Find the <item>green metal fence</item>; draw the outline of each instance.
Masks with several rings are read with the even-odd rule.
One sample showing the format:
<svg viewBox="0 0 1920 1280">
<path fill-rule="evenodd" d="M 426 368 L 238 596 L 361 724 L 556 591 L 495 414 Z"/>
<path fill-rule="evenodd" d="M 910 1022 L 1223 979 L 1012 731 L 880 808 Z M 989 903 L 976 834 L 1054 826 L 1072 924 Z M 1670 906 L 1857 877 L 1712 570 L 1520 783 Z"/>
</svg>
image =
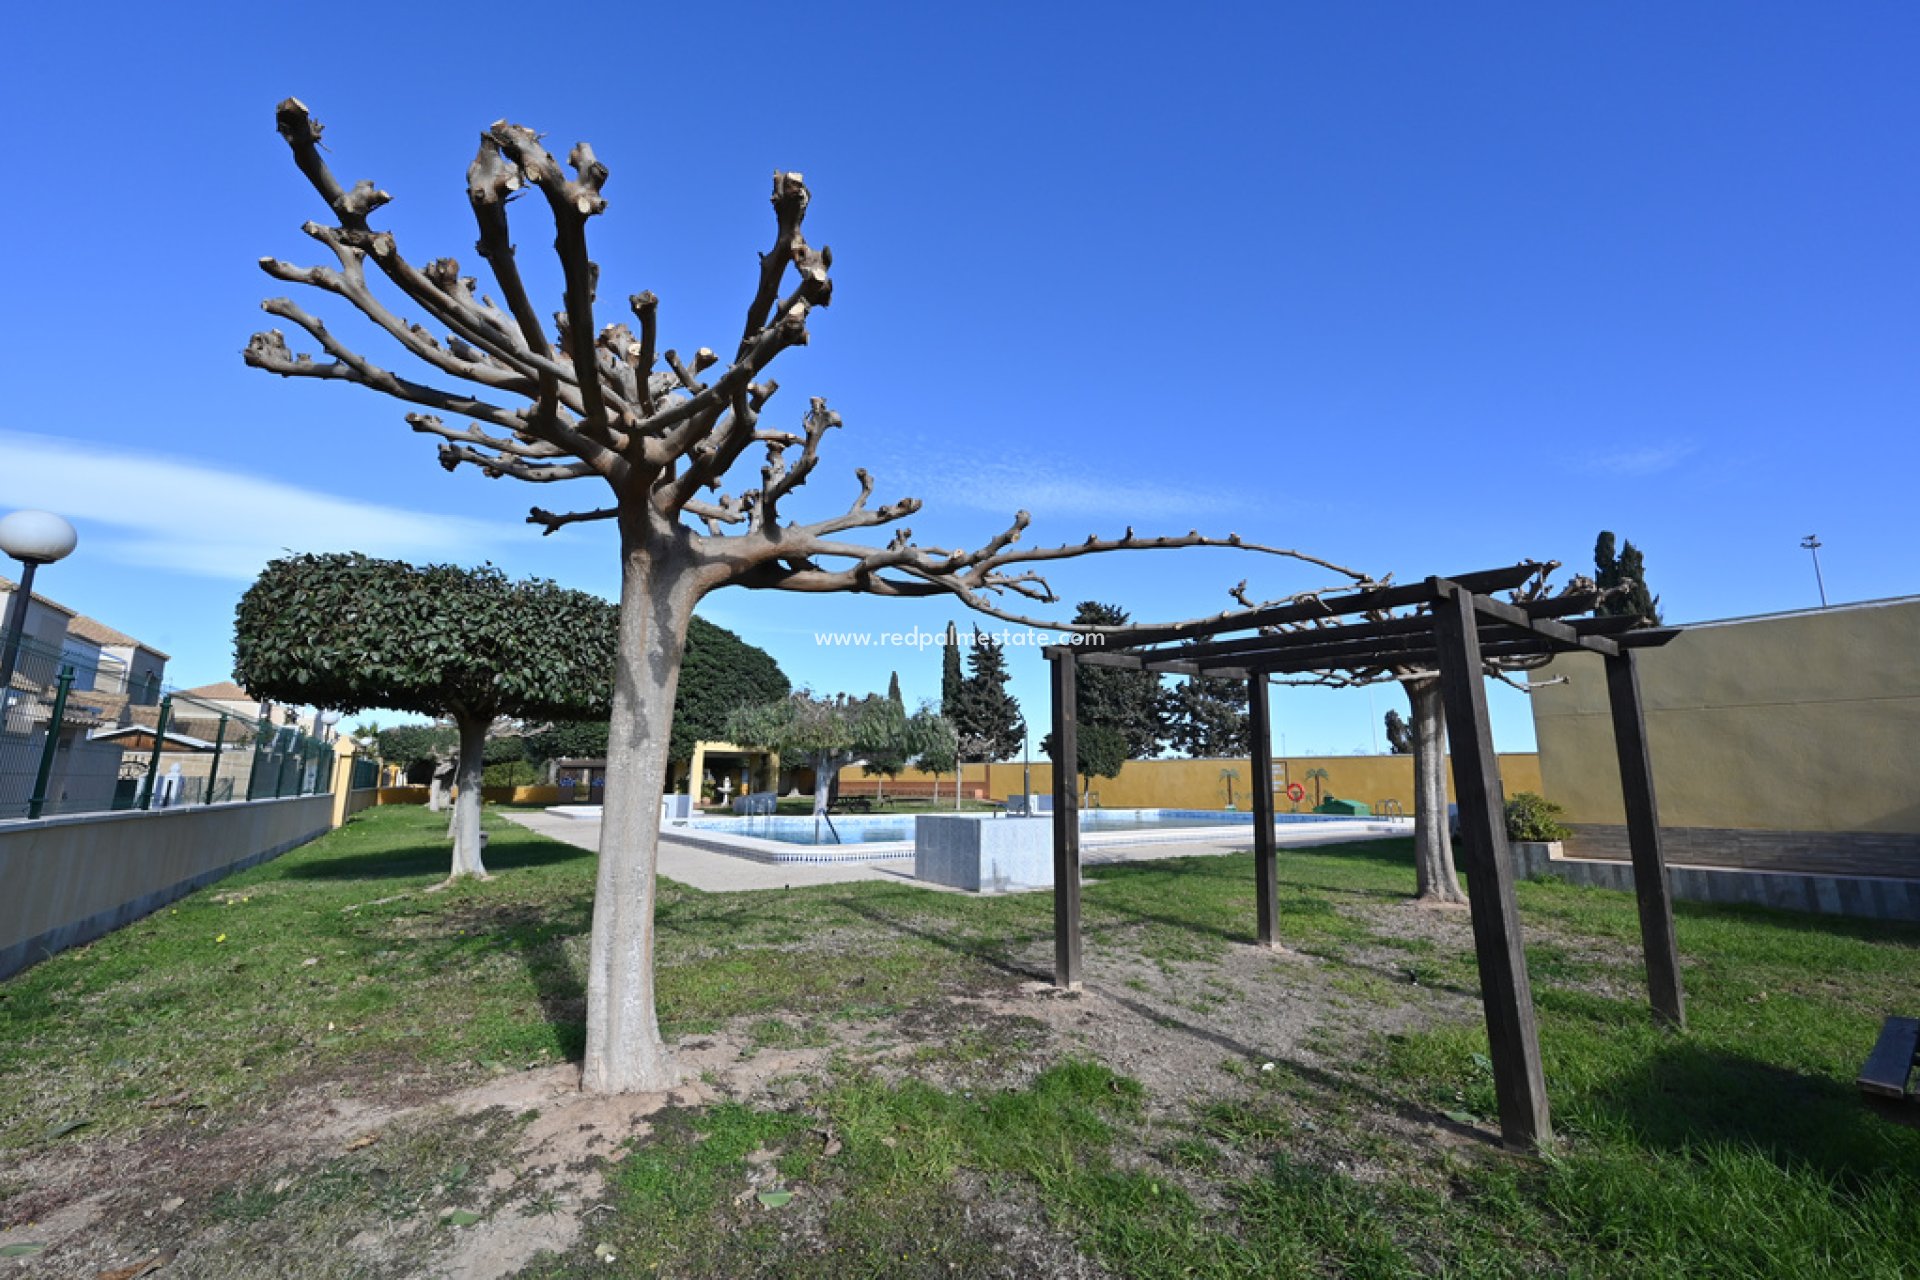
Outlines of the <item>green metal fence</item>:
<svg viewBox="0 0 1920 1280">
<path fill-rule="evenodd" d="M 87 657 L 24 640 L 0 718 L 0 820 L 128 809 L 151 810 L 211 803 L 292 797 L 330 791 L 335 756 L 331 744 L 292 725 L 274 725 L 222 704 L 163 689 L 157 680 L 131 679 L 125 665 L 106 655 Z"/>
</svg>

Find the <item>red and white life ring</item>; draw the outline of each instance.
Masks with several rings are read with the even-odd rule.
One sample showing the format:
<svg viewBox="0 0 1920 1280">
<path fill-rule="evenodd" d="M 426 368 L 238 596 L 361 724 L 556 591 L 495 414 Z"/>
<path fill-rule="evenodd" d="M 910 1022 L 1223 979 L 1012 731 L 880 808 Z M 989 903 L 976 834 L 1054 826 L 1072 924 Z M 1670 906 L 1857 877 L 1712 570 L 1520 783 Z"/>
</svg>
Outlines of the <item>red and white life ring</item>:
<svg viewBox="0 0 1920 1280">
<path fill-rule="evenodd" d="M 1291 802 L 1298 803 L 1303 801 L 1306 795 L 1305 787 L 1297 782 L 1287 786 L 1286 793 Z"/>
</svg>

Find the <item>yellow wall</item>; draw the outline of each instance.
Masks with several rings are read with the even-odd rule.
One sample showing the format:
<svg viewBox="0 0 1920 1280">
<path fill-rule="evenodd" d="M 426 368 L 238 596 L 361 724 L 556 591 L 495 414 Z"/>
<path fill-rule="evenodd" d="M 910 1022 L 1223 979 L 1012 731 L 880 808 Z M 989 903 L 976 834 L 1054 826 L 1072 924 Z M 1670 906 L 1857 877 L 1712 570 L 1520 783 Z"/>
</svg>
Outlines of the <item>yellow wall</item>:
<svg viewBox="0 0 1920 1280">
<path fill-rule="evenodd" d="M 1102 807 L 1221 809 L 1227 804 L 1227 785 L 1220 775 L 1226 767 L 1239 771 L 1233 785 L 1234 802 L 1242 811 L 1250 807 L 1251 762 L 1245 759 L 1129 761 L 1115 779 L 1094 779 L 1092 788 Z M 1360 801 L 1378 810 L 1382 800 L 1395 799 L 1407 815 L 1414 812 L 1412 764 L 1410 755 L 1275 758 L 1286 779 L 1304 786 L 1307 799 L 1297 807 L 1302 811 L 1312 808 L 1315 787 L 1306 775 L 1310 769 L 1324 768 L 1329 776 L 1322 783 L 1322 794 Z M 1024 766 L 1018 762 L 965 766 L 964 777 L 970 787 L 985 778 L 987 798 L 1002 799 L 1021 790 Z M 1541 777 L 1535 754 L 1501 754 L 1499 761 L 1506 795 L 1541 790 Z M 1036 760 L 1031 767 L 1035 793 L 1051 790 L 1052 765 Z M 868 777 L 863 767 L 852 766 L 842 772 L 843 782 Z M 899 776 L 904 781 L 931 780 L 932 775 L 910 768 Z M 1294 810 L 1294 803 L 1282 796 L 1275 801 L 1278 813 Z M 941 784 L 950 789 L 953 779 L 947 774 Z"/>
<path fill-rule="evenodd" d="M 1920 833 L 1920 596 L 1895 601 L 1689 627 L 1666 647 L 1642 652 L 1638 660 L 1661 821 L 1664 826 L 1832 832 Z M 1559 657 L 1534 678 L 1567 677 L 1567 683 L 1535 690 L 1532 701 L 1546 796 L 1564 806 L 1570 823 L 1619 824 L 1624 821 L 1602 661 L 1585 654 Z"/>
</svg>

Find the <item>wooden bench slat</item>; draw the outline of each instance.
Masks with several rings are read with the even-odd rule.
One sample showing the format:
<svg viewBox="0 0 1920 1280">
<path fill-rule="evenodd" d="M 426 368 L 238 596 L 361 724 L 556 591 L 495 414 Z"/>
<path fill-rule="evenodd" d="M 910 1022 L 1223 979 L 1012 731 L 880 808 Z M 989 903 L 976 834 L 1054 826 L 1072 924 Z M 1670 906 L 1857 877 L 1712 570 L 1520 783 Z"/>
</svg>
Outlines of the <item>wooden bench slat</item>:
<svg viewBox="0 0 1920 1280">
<path fill-rule="evenodd" d="M 1858 1086 L 1862 1091 L 1898 1098 L 1906 1096 L 1906 1084 L 1914 1064 L 1916 1050 L 1920 1048 L 1920 1018 L 1890 1017 L 1885 1021 L 1877 1043 L 1857 1079 Z"/>
</svg>

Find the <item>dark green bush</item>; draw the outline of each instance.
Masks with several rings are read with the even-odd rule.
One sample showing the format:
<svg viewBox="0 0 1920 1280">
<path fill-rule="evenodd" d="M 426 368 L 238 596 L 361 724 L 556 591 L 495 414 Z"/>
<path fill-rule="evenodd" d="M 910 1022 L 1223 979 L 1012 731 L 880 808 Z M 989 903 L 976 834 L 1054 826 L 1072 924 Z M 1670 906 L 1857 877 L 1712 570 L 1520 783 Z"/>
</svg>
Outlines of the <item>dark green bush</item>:
<svg viewBox="0 0 1920 1280">
<path fill-rule="evenodd" d="M 1572 832 L 1558 820 L 1564 812 L 1562 807 L 1535 793 L 1521 792 L 1509 799 L 1505 806 L 1505 819 L 1509 841 L 1551 842 L 1564 840 Z"/>
</svg>

